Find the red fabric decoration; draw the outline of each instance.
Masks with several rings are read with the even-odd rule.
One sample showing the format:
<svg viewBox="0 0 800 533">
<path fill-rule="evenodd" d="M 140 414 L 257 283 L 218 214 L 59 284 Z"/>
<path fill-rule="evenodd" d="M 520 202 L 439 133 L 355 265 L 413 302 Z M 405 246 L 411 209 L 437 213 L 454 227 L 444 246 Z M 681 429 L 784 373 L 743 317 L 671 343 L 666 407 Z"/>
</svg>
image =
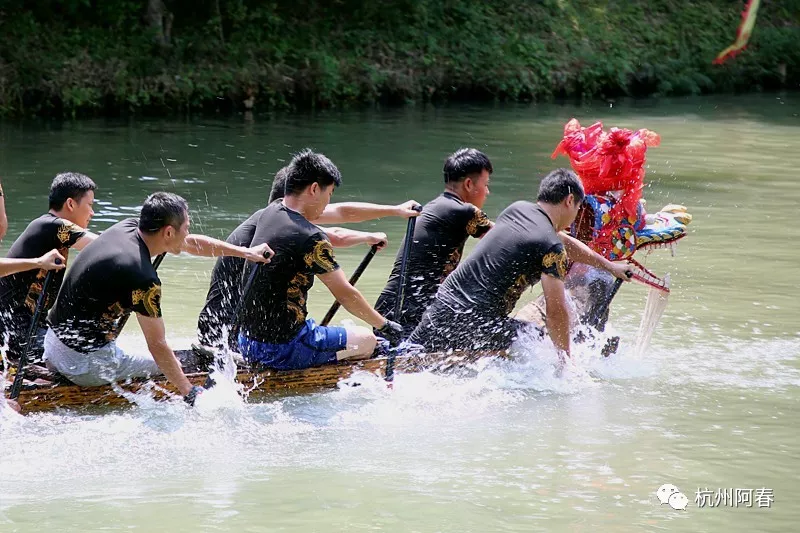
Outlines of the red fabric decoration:
<svg viewBox="0 0 800 533">
<path fill-rule="evenodd" d="M 644 129 L 635 131 L 619 128 L 613 128 L 604 133 L 602 123 L 598 122 L 587 128 L 582 127 L 577 119 L 572 119 L 565 125 L 563 138 L 550 157 L 555 158 L 561 153 L 570 159 L 573 168 L 581 179 L 587 194 L 603 195 L 611 191 L 622 191 L 619 200 L 610 213 L 611 219 L 618 222 L 625 218 L 636 219 L 637 207 L 642 194 L 646 148 L 660 145 L 660 136 L 654 132 Z"/>
</svg>

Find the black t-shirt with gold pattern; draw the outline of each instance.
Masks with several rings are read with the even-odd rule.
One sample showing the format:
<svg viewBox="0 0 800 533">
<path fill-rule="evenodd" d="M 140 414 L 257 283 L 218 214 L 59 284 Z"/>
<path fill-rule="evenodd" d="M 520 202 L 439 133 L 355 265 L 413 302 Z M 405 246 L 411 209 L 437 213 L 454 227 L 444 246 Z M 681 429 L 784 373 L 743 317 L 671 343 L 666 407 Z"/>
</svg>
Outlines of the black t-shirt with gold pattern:
<svg viewBox="0 0 800 533">
<path fill-rule="evenodd" d="M 280 199 L 268 205 L 259 218 L 251 246 L 268 243 L 275 253 L 270 263 L 260 265 L 244 303 L 240 318 L 240 331 L 248 337 L 264 343 L 279 344 L 287 342 L 294 338 L 303 326 L 308 314 L 306 303 L 308 292 L 314 282 L 314 276 L 329 273 L 338 269 L 331 245 L 323 231 L 296 212 L 286 207 Z M 255 265 L 248 265 L 248 278 L 250 270 Z"/>
<path fill-rule="evenodd" d="M 161 283 L 151 262 L 149 250 L 139 233 L 137 219 L 126 219 L 108 229 L 82 251 L 67 273 L 54 306 L 48 316 L 48 323 L 61 341 L 69 347 L 80 352 L 87 353 L 98 349 L 115 339 L 118 321 L 123 316 L 132 311 L 147 317 L 161 317 Z"/>
<path fill-rule="evenodd" d="M 404 242 L 398 252 L 395 263 L 387 283 L 375 305 L 376 310 L 385 316 L 402 324 L 407 333 L 414 329 L 442 282 L 460 263 L 467 237 L 481 238 L 493 225 L 484 212 L 473 205 L 464 202 L 455 194 L 446 191 L 424 206 L 421 214 L 416 221 L 412 248 L 409 256 L 404 301 L 400 319 L 394 316 L 394 309 L 399 291 L 399 280 L 404 247 Z"/>
<path fill-rule="evenodd" d="M 566 275 L 567 257 L 564 247 L 547 214 L 536 204 L 525 201 L 519 201 L 512 204 L 500 214 L 491 233 L 476 246 L 470 255 L 443 283 L 436 296 L 437 301 L 458 312 L 471 312 L 476 316 L 490 318 L 505 316 L 511 313 L 524 290 L 538 282 L 544 273 L 563 280 Z"/>
<path fill-rule="evenodd" d="M 24 334 L 29 326 L 47 273 L 44 269 L 23 272 L 0 279 L 0 322 L 5 326 L 0 329 L 16 335 Z M 74 224 L 50 213 L 46 213 L 31 222 L 10 248 L 7 258 L 37 258 L 56 248 L 67 259 L 69 249 L 73 246 L 85 235 L 86 231 Z M 41 327 L 44 327 L 44 314 L 52 305 L 64 278 L 64 269 L 53 273 L 44 304 Z"/>
<path fill-rule="evenodd" d="M 225 335 L 225 330 L 230 334 L 239 330 L 234 322 L 236 306 L 241 299 L 242 277 L 247 265 L 246 259 L 229 256 L 221 256 L 217 260 L 211 274 L 210 285 L 205 304 L 198 317 L 198 340 L 203 344 L 209 346 L 218 346 Z M 265 208 L 257 211 L 235 229 L 227 238 L 226 242 L 237 246 L 250 247 L 253 239 L 258 221 Z"/>
</svg>

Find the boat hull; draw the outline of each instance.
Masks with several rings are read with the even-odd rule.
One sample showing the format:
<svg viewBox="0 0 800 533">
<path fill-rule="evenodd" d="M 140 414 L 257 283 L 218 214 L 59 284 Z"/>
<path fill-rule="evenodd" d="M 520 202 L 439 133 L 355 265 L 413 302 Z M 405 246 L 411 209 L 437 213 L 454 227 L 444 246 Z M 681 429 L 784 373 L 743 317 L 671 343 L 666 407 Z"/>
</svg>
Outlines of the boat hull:
<svg viewBox="0 0 800 533">
<path fill-rule="evenodd" d="M 237 380 L 248 392 L 247 399 L 254 402 L 282 394 L 305 393 L 335 388 L 340 381 L 351 377 L 354 372 L 363 371 L 384 377 L 387 360 L 384 356 L 360 361 L 342 362 L 300 370 L 256 370 L 242 369 L 237 371 Z M 131 405 L 130 401 L 111 386 L 85 387 L 69 384 L 27 386 L 21 391 L 18 401 L 25 413 L 44 412 L 58 409 L 77 410 L 117 408 Z M 463 352 L 455 354 L 434 354 L 397 356 L 395 360 L 395 367 L 397 372 L 414 372 L 427 369 L 445 370 L 472 362 L 483 357 L 498 356 L 494 353 Z M 147 390 L 157 399 L 161 400 L 179 395 L 177 389 L 162 376 L 151 380 L 134 381 L 117 385 L 118 389 L 131 393 Z M 195 385 L 204 385 L 208 377 L 208 372 L 187 374 L 187 378 Z"/>
</svg>

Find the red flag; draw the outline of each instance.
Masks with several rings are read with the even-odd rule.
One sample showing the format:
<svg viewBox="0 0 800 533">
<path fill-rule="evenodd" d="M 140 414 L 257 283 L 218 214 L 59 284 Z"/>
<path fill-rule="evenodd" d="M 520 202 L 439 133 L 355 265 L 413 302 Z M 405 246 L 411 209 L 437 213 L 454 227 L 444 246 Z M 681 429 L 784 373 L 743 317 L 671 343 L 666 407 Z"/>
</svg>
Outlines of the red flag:
<svg viewBox="0 0 800 533">
<path fill-rule="evenodd" d="M 728 47 L 719 54 L 713 62 L 715 64 L 720 64 L 730 58 L 734 57 L 745 48 L 752 34 L 756 19 L 757 12 L 760 4 L 760 0 L 749 0 L 742 15 L 742 21 L 737 31 L 737 35 L 736 39 L 732 45 Z"/>
</svg>

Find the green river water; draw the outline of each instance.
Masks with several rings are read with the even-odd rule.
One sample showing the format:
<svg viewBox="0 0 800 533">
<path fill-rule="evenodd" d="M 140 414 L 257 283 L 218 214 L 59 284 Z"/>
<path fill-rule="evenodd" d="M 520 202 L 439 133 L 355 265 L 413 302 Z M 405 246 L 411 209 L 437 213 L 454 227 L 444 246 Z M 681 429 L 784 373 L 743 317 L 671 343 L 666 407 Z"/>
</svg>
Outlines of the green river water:
<svg viewBox="0 0 800 533">
<path fill-rule="evenodd" d="M 651 253 L 646 265 L 659 274 L 670 273 L 673 283 L 668 308 L 644 358 L 633 357 L 630 348 L 647 295 L 642 286 L 626 285 L 614 302 L 611 324 L 623 339 L 620 352 L 605 362 L 590 353 L 580 359 L 581 371 L 559 380 L 535 353 L 522 353 L 514 363 L 487 362 L 460 376 L 399 375 L 392 393 L 376 377 L 362 376 L 362 386 L 250 404 L 221 399 L 214 408 L 190 410 L 179 404 L 154 404 L 143 397 L 133 410 L 100 414 L 57 413 L 22 417 L 0 410 L 0 532 L 87 531 L 391 531 L 406 532 L 567 531 L 797 531 L 800 518 L 800 315 L 796 211 L 800 203 L 800 94 L 566 106 L 453 107 L 223 119 L 0 123 L 0 166 L 10 222 L 2 253 L 30 220 L 46 210 L 47 187 L 56 172 L 70 170 L 86 173 L 98 183 L 95 232 L 135 212 L 146 195 L 159 189 L 177 192 L 191 202 L 193 231 L 222 238 L 266 201 L 274 172 L 306 145 L 324 152 L 339 165 L 345 180 L 333 199 L 399 203 L 409 198 L 425 203 L 441 191 L 441 165 L 447 154 L 464 145 L 479 148 L 491 157 L 495 170 L 485 211 L 493 218 L 513 200 L 534 198 L 539 176 L 568 161 L 549 159 L 568 119 L 653 130 L 662 135 L 662 146 L 649 149 L 645 196 L 652 211 L 669 202 L 686 205 L 695 218 L 675 257 L 664 251 Z M 189 345 L 207 288 L 213 260 L 170 255 L 161 267 L 164 313 L 170 341 L 178 348 Z M 401 219 L 385 219 L 354 226 L 388 233 L 391 244 L 374 261 L 357 285 L 371 302 L 378 296 L 406 227 Z M 655 491 L 664 483 L 674 483 L 690 500 L 684 512 L 659 503 Z M 716 503 L 717 490 L 753 489 L 753 506 Z M 332 300 L 319 283 L 310 296 L 311 316 L 321 317 Z M 366 250 L 357 247 L 336 253 L 346 272 L 351 272 Z M 143 341 L 132 320 L 122 344 L 141 348 Z M 711 505 L 697 506 L 697 489 L 712 490 Z"/>
</svg>

